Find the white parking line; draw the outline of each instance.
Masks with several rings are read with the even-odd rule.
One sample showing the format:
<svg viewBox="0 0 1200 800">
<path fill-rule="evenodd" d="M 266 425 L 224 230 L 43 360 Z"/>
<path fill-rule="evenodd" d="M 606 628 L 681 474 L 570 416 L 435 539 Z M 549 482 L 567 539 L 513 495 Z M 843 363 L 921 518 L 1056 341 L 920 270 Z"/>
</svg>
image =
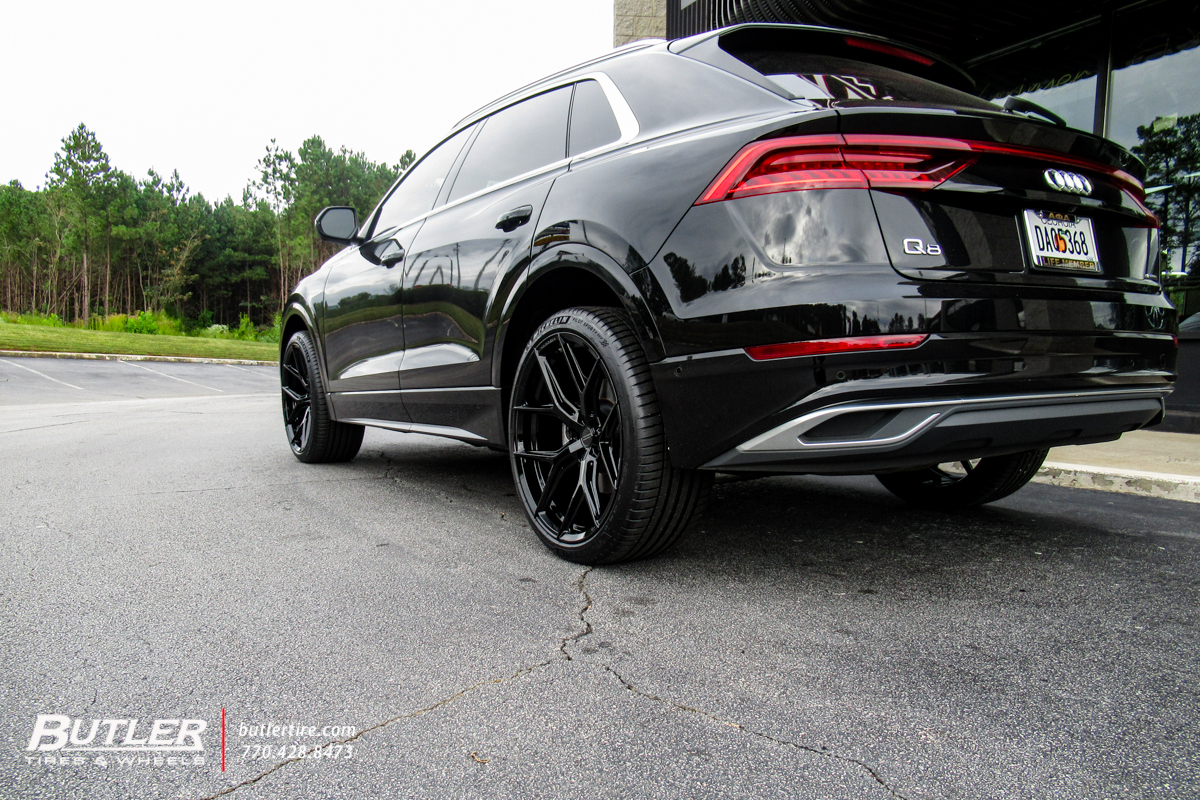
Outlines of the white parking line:
<svg viewBox="0 0 1200 800">
<path fill-rule="evenodd" d="M 265 376 L 260 372 L 253 370 L 247 369 L 243 367 L 231 364 L 225 364 L 231 368 L 257 375 L 261 377 L 267 378 L 273 381 L 275 376 L 271 375 Z"/>
<path fill-rule="evenodd" d="M 184 379 L 137 364 L 127 361 L 123 361 L 118 362 L 129 366 L 138 368 L 169 378 L 185 383 L 212 391 L 224 393 L 222 390 L 207 386 Z"/>
<path fill-rule="evenodd" d="M 4 363 L 20 368 L 33 373 L 48 380 L 77 390 L 86 391 L 81 387 L 56 379 L 34 369 L 18 364 L 6 359 L 0 359 Z"/>
</svg>

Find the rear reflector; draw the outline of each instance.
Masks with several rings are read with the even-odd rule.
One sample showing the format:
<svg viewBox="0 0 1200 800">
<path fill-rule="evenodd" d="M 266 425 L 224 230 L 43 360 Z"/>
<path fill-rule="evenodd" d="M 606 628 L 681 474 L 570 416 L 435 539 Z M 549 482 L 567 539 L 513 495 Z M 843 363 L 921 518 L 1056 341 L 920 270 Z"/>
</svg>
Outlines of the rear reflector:
<svg viewBox="0 0 1200 800">
<path fill-rule="evenodd" d="M 825 134 L 760 140 L 741 149 L 696 201 L 696 205 L 749 196 L 781 192 L 836 188 L 876 188 L 917 191 L 933 189 L 967 167 L 984 154 L 1019 157 L 1085 169 L 1109 177 L 1144 210 L 1144 191 L 1141 182 L 1122 169 L 1070 155 L 1020 145 L 920 136 L 864 134 Z"/>
<path fill-rule="evenodd" d="M 811 356 L 850 352 L 911 348 L 917 347 L 929 338 L 927 334 L 913 334 L 911 335 L 889 335 L 865 336 L 795 342 L 748 347 L 744 350 L 751 358 L 757 361 L 805 356 Z"/>
</svg>

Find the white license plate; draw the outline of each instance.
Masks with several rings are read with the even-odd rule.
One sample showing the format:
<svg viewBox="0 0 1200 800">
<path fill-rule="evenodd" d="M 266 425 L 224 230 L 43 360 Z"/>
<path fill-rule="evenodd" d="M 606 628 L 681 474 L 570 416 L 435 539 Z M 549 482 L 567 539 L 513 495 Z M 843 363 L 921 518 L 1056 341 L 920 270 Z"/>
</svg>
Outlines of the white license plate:
<svg viewBox="0 0 1200 800">
<path fill-rule="evenodd" d="M 1094 233 L 1090 219 L 1069 214 L 1031 210 L 1024 210 L 1024 221 L 1034 266 L 1044 268 L 1091 272 L 1099 272 Z"/>
</svg>

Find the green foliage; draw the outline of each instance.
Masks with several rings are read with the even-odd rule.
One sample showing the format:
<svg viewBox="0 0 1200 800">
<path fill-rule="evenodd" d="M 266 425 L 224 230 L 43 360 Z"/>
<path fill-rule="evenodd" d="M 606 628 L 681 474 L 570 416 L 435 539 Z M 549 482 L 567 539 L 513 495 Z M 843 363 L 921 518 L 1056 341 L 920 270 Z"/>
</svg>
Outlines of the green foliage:
<svg viewBox="0 0 1200 800">
<path fill-rule="evenodd" d="M 256 340 L 256 327 L 248 314 L 242 314 L 240 320 L 238 328 L 232 332 L 234 338 L 245 341 L 252 341 Z"/>
<path fill-rule="evenodd" d="M 103 317 L 98 316 L 93 319 L 96 320 L 96 327 L 91 329 L 109 332 L 122 332 L 127 330 L 127 326 L 130 316 L 123 314 L 114 314 Z"/>
<path fill-rule="evenodd" d="M 1147 126 L 1139 126 L 1138 133 L 1142 143 L 1132 149 L 1147 165 L 1146 187 L 1170 187 L 1147 196 L 1147 205 L 1159 216 L 1163 244 L 1168 248 L 1181 250 L 1182 270 L 1195 277 L 1200 277 L 1200 113 L 1189 116 L 1161 119 Z"/>
<path fill-rule="evenodd" d="M 43 189 L 27 190 L 17 180 L 0 186 L 0 308 L 27 314 L 50 315 L 97 330 L 124 330 L 127 315 L 142 319 L 131 324 L 148 328 L 138 309 L 151 313 L 160 334 L 182 331 L 197 335 L 217 325 L 232 325 L 242 338 L 276 337 L 274 320 L 294 285 L 332 254 L 333 247 L 316 239 L 311 220 L 324 205 L 353 205 L 365 216 L 414 157 L 409 150 L 394 167 L 371 161 L 363 153 L 330 149 L 320 137 L 311 137 L 293 154 L 272 141 L 258 165 L 259 179 L 246 188 L 239 203 L 228 197 L 215 204 L 191 192 L 176 171 L 165 177 L 152 170 L 141 181 L 113 167 L 96 134 L 81 124 L 63 139 Z M 251 328 L 243 327 L 241 316 L 249 315 Z"/>
<path fill-rule="evenodd" d="M 259 328 L 257 335 L 257 341 L 269 342 L 278 344 L 281 340 L 281 334 L 282 314 L 276 313 L 273 317 L 271 326 L 263 326 Z"/>
<path fill-rule="evenodd" d="M 240 358 L 269 361 L 278 360 L 278 346 L 268 343 L 212 340 L 185 336 L 149 336 L 124 333 L 109 333 L 76 328 L 23 325 L 2 325 L 0 329 L 0 350 L 135 354 L 227 358 Z"/>
<path fill-rule="evenodd" d="M 4 312 L 3 317 L 4 321 L 9 323 L 53 327 L 62 327 L 66 324 L 55 314 L 42 314 L 38 313 L 18 314 L 8 312 Z"/>
<path fill-rule="evenodd" d="M 158 324 L 153 315 L 145 311 L 141 311 L 135 316 L 129 317 L 126 321 L 125 331 L 129 333 L 146 334 L 150 334 L 155 335 L 159 333 L 159 329 Z"/>
</svg>

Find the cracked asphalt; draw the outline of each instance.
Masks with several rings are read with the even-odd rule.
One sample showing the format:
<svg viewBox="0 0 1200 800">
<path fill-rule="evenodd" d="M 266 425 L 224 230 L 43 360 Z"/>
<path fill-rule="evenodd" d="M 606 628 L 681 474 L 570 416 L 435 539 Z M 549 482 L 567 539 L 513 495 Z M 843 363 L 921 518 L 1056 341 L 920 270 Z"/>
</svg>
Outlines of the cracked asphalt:
<svg viewBox="0 0 1200 800">
<path fill-rule="evenodd" d="M 504 456 L 446 440 L 368 430 L 360 457 L 346 465 L 306 466 L 295 461 L 284 442 L 273 368 L 0 358 L 0 527 L 4 557 L 0 567 L 0 798 L 851 798 L 1180 798 L 1200 795 L 1197 652 L 1200 521 L 1193 504 L 1035 484 L 988 508 L 957 515 L 913 511 L 868 478 L 774 478 L 719 485 L 703 528 L 669 555 L 645 562 L 590 570 L 558 560 L 536 542 L 519 509 Z M 39 712 L 91 719 L 205 719 L 204 766 L 29 764 L 26 746 Z M 351 735 L 263 738 L 241 733 L 263 723 L 354 727 Z M 220 764 L 221 709 L 226 713 L 225 771 Z"/>
</svg>

